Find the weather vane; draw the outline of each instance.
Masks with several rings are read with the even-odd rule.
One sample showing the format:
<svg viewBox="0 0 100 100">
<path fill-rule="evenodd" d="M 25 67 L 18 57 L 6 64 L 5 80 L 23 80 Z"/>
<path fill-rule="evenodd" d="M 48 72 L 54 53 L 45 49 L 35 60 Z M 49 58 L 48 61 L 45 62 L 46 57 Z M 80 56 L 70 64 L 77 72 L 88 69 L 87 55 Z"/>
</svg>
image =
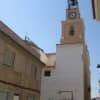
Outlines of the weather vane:
<svg viewBox="0 0 100 100">
<path fill-rule="evenodd" d="M 68 0 L 68 8 L 71 9 L 79 7 L 78 6 L 78 1 L 76 0 Z"/>
</svg>

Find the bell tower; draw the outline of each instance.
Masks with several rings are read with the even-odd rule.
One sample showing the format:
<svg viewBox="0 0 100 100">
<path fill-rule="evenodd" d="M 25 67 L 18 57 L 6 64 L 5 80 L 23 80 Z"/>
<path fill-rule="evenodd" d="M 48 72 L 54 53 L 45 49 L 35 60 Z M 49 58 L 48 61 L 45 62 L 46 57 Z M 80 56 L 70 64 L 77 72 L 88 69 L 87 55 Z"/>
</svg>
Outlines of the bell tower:
<svg viewBox="0 0 100 100">
<path fill-rule="evenodd" d="M 64 21 L 62 21 L 62 31 L 61 44 L 69 44 L 80 43 L 84 43 L 84 26 L 83 21 L 80 17 L 80 13 L 79 9 L 78 2 L 77 0 L 68 0 L 68 7 L 66 11 L 66 20 Z"/>
<path fill-rule="evenodd" d="M 56 45 L 56 54 L 51 54 L 47 55 L 47 57 L 49 64 L 49 66 L 47 62 L 48 67 L 45 67 L 43 71 L 42 81 L 41 92 L 41 100 L 91 100 L 90 97 L 91 92 L 90 85 L 90 63 L 88 50 L 85 41 L 85 30 L 83 21 L 80 16 L 80 13 L 78 4 L 77 0 L 68 0 L 68 7 L 66 11 L 66 20 L 62 22 L 62 30 L 61 43 Z M 44 75 L 44 73 L 49 71 L 49 73 L 51 73 L 49 77 Z M 52 85 L 55 84 L 57 85 Z"/>
</svg>

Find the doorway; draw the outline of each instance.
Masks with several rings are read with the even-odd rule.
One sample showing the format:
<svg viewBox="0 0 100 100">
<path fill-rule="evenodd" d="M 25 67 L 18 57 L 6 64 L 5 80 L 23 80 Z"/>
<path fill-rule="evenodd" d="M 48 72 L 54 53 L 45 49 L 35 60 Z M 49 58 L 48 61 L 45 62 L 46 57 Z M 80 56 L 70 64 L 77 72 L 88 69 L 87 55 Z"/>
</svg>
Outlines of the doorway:
<svg viewBox="0 0 100 100">
<path fill-rule="evenodd" d="M 20 98 L 19 94 L 15 94 L 14 93 L 13 100 L 20 100 Z"/>
<path fill-rule="evenodd" d="M 73 100 L 73 91 L 59 91 L 60 100 Z"/>
</svg>

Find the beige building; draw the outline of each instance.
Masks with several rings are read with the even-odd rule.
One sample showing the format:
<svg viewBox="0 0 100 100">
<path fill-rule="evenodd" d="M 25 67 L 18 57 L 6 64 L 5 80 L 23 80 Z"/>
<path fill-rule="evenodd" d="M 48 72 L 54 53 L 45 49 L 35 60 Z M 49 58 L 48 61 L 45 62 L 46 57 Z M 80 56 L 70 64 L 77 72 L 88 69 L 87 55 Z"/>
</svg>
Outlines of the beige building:
<svg viewBox="0 0 100 100">
<path fill-rule="evenodd" d="M 95 20 L 100 21 L 100 0 L 92 0 L 93 15 L 94 19 L 97 19 Z"/>
<path fill-rule="evenodd" d="M 45 68 L 45 63 L 47 58 L 45 58 L 45 56 L 44 52 L 33 43 L 27 40 L 23 40 L 19 37 L 11 30 L 4 24 L 1 21 L 0 23 L 0 100 L 40 100 L 40 94 L 41 76 L 41 71 L 44 66 Z"/>
</svg>

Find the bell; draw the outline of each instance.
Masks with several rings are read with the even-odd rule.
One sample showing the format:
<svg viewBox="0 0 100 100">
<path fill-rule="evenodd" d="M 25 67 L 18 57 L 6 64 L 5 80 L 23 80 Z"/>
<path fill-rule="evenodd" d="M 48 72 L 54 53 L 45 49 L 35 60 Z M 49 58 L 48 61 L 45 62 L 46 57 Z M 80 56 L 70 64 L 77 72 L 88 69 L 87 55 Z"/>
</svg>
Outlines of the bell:
<svg viewBox="0 0 100 100">
<path fill-rule="evenodd" d="M 71 0 L 72 4 L 72 6 L 75 6 L 75 0 Z"/>
<path fill-rule="evenodd" d="M 74 7 L 78 7 L 78 1 L 76 0 L 68 0 L 68 7 L 70 8 Z"/>
</svg>

